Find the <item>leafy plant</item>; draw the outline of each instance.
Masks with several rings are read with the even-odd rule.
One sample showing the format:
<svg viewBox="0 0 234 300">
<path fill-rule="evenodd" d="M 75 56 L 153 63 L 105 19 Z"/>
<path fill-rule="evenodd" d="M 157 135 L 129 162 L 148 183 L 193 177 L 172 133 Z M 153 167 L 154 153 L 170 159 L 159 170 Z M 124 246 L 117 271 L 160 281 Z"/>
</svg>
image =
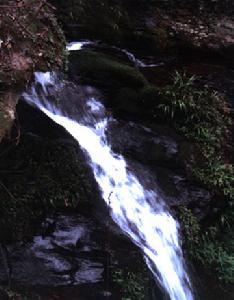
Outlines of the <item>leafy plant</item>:
<svg viewBox="0 0 234 300">
<path fill-rule="evenodd" d="M 112 276 L 113 282 L 117 283 L 122 289 L 123 293 L 123 300 L 141 300 L 145 299 L 147 281 L 146 277 L 142 274 L 146 271 L 140 272 L 134 273 L 131 271 L 119 269 L 116 269 L 112 271 Z"/>
<path fill-rule="evenodd" d="M 180 134 L 193 144 L 193 152 L 188 160 L 188 170 L 195 179 L 199 181 L 215 193 L 217 198 L 223 201 L 220 210 L 211 224 L 204 226 L 199 221 L 188 208 L 182 206 L 179 210 L 179 215 L 184 233 L 185 239 L 185 246 L 189 254 L 195 259 L 211 270 L 215 270 L 220 280 L 231 283 L 234 283 L 234 265 L 233 246 L 230 242 L 230 239 L 226 239 L 225 235 L 229 236 L 233 234 L 233 226 L 234 216 L 233 212 L 234 198 L 234 168 L 231 161 L 229 161 L 230 154 L 229 145 L 231 141 L 230 125 L 232 124 L 231 114 L 231 110 L 224 96 L 206 87 L 198 87 L 196 76 L 189 77 L 185 74 L 180 74 L 176 72 L 173 77 L 173 84 L 165 88 L 161 91 L 162 100 L 160 104 L 156 109 L 156 114 L 163 114 L 167 119 L 169 123 L 175 127 Z"/>
</svg>

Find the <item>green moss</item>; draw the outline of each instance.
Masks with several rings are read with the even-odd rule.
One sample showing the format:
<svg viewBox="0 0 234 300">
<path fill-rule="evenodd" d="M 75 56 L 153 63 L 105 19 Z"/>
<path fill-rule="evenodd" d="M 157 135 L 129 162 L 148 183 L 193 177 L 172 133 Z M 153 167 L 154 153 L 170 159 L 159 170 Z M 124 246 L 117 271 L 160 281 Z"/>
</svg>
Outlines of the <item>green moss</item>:
<svg viewBox="0 0 234 300">
<path fill-rule="evenodd" d="M 140 95 L 139 96 L 141 102 L 143 106 L 147 109 L 151 109 L 155 107 L 159 102 L 160 101 L 160 97 L 159 90 L 153 86 L 151 85 L 146 85 L 141 91 Z"/>
<path fill-rule="evenodd" d="M 119 113 L 125 113 L 133 115 L 134 117 L 138 116 L 142 119 L 144 117 L 146 118 L 151 117 L 151 111 L 153 106 L 154 108 L 158 100 L 158 90 L 154 87 L 150 85 L 146 84 L 141 89 L 135 88 L 135 89 L 127 87 L 123 87 L 118 90 L 113 100 L 112 105 L 117 111 Z"/>
<path fill-rule="evenodd" d="M 71 58 L 71 67 L 70 65 L 71 72 L 78 73 L 84 81 L 88 79 L 89 82 L 90 80 L 99 85 L 103 85 L 115 89 L 126 86 L 131 87 L 140 88 L 146 84 L 146 80 L 142 74 L 136 69 L 128 65 L 118 61 L 106 55 L 91 51 L 81 51 L 74 55 L 74 60 L 72 55 Z"/>
<path fill-rule="evenodd" d="M 113 103 L 119 113 L 126 113 L 136 115 L 142 114 L 141 105 L 139 106 L 138 96 L 138 92 L 136 90 L 129 88 L 121 88 L 114 99 Z"/>
</svg>

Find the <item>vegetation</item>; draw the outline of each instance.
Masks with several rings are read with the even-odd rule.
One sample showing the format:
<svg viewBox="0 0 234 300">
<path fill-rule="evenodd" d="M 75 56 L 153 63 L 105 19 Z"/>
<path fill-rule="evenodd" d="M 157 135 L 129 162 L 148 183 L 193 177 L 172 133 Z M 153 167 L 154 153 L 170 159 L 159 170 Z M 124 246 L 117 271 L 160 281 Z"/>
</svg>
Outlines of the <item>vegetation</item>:
<svg viewBox="0 0 234 300">
<path fill-rule="evenodd" d="M 146 287 L 149 287 L 149 279 L 147 275 L 147 271 L 145 268 L 142 273 L 141 271 L 135 272 L 130 271 L 123 269 L 114 269 L 112 272 L 112 278 L 113 282 L 117 284 L 121 289 L 123 296 L 121 299 L 126 300 L 144 300 L 148 292 Z"/>
<path fill-rule="evenodd" d="M 233 211 L 234 199 L 234 169 L 231 161 L 230 149 L 230 127 L 232 123 L 231 114 L 231 110 L 225 98 L 221 95 L 205 87 L 201 88 L 197 86 L 195 77 L 188 77 L 184 74 L 176 73 L 173 78 L 173 84 L 165 88 L 161 91 L 162 101 L 155 109 L 155 115 L 163 114 L 167 119 L 169 123 L 174 125 L 179 133 L 183 134 L 194 146 L 194 151 L 188 159 L 189 166 L 188 170 L 194 178 L 215 192 L 220 210 L 215 220 L 208 227 L 201 224 L 199 222 L 189 209 L 183 207 L 180 211 L 180 216 L 185 234 L 186 246 L 189 253 L 195 258 L 205 265 L 217 271 L 220 279 L 232 283 L 234 282 L 234 268 L 233 243 L 224 236 L 230 236 L 234 231 L 233 225 L 234 217 Z"/>
<path fill-rule="evenodd" d="M 183 229 L 186 250 L 191 257 L 203 265 L 213 276 L 218 278 L 221 282 L 225 282 L 230 284 L 234 284 L 234 246 L 232 237 L 234 231 L 233 224 L 229 223 L 231 220 L 227 213 L 223 212 L 216 221 L 207 228 L 203 226 L 193 214 L 191 210 L 185 207 L 181 207 L 179 210 L 179 216 Z"/>
<path fill-rule="evenodd" d="M 158 115 L 158 110 L 166 116 L 169 122 L 174 124 L 176 129 L 188 139 L 195 144 L 195 150 L 192 154 L 193 157 L 191 167 L 192 172 L 194 176 L 212 189 L 224 196 L 227 196 L 230 202 L 234 199 L 234 172 L 232 164 L 228 160 L 230 157 L 231 138 L 230 127 L 232 123 L 231 114 L 231 110 L 225 98 L 216 92 L 211 90 L 206 87 L 202 88 L 196 87 L 194 76 L 189 78 L 184 74 L 176 73 L 173 78 L 173 85 L 161 90 L 162 102 L 156 107 L 155 114 Z"/>
</svg>

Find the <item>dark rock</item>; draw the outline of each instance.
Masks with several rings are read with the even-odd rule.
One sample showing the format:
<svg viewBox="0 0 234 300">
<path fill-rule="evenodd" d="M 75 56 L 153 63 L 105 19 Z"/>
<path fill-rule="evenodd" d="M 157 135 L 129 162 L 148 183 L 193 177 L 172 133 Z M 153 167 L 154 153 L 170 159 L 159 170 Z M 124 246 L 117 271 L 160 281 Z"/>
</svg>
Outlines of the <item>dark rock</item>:
<svg viewBox="0 0 234 300">
<path fill-rule="evenodd" d="M 80 1 L 69 1 L 54 1 L 58 8 L 58 16 L 60 17 L 69 38 L 75 39 L 80 38 L 100 40 L 113 44 L 137 50 L 144 53 L 149 52 L 155 55 L 163 52 L 174 53 L 179 53 L 190 52 L 196 50 L 198 55 L 205 52 L 209 55 L 217 55 L 223 59 L 233 62 L 233 16 L 234 6 L 231 0 L 221 1 L 185 1 L 181 0 L 177 1 L 136 1 L 134 3 L 126 1 L 111 2 L 114 8 L 110 10 L 108 1 L 93 1 L 88 0 L 80 5 Z M 93 16 L 93 10 L 98 14 Z M 101 18 L 96 16 L 100 14 Z"/>
<path fill-rule="evenodd" d="M 114 122 L 109 126 L 108 138 L 112 146 L 113 151 L 124 155 L 128 159 L 129 166 L 137 176 L 145 189 L 154 189 L 173 210 L 177 210 L 180 206 L 190 207 L 195 214 L 201 220 L 211 213 L 211 208 L 215 200 L 213 194 L 203 187 L 187 178 L 186 169 L 186 162 L 191 154 L 191 146 L 188 142 L 184 142 L 183 139 L 175 134 L 173 130 L 160 126 L 156 126 L 152 129 L 136 124 L 132 122 L 128 123 L 120 123 Z"/>
<path fill-rule="evenodd" d="M 152 167 L 160 165 L 166 165 L 170 164 L 175 166 L 177 162 L 178 153 L 178 149 L 177 141 L 171 137 L 169 130 L 166 135 L 165 135 L 159 131 L 153 130 L 149 128 L 136 124 L 132 122 L 126 123 L 118 123 L 113 122 L 109 129 L 110 131 L 108 135 L 112 146 L 114 151 L 118 153 L 121 153 L 131 158 L 149 165 Z"/>
</svg>

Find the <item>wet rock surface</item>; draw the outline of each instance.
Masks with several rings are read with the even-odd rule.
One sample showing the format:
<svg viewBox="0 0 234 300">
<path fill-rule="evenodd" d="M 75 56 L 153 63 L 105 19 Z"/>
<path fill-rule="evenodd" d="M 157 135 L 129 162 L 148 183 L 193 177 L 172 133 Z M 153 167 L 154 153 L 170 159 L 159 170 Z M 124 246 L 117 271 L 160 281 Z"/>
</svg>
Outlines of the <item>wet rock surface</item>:
<svg viewBox="0 0 234 300">
<path fill-rule="evenodd" d="M 8 247 L 8 257 L 12 284 L 19 290 L 23 289 L 27 292 L 29 299 L 34 299 L 35 295 L 40 295 L 41 299 L 63 299 L 69 295 L 70 299 L 74 299 L 78 296 L 82 299 L 100 299 L 98 297 L 112 299 L 121 299 L 121 289 L 116 289 L 111 273 L 120 267 L 132 269 L 133 263 L 136 259 L 140 263 L 141 259 L 141 255 L 135 247 L 124 239 L 110 233 L 108 228 L 102 225 L 85 210 L 75 214 L 58 214 L 46 218 L 38 229 L 38 234 L 34 236 L 30 240 L 13 245 Z M 0 272 L 0 282 L 8 282 L 7 270 L 1 259 Z M 137 273 L 138 267 L 134 268 Z"/>
<path fill-rule="evenodd" d="M 176 210 L 179 206 L 185 206 L 191 208 L 194 213 L 199 219 L 203 219 L 212 212 L 211 207 L 215 210 L 214 201 L 214 195 L 209 191 L 190 180 L 186 174 L 186 161 L 181 148 L 182 138 L 170 129 L 160 126 L 154 126 L 154 129 L 130 122 L 129 123 L 123 122 L 118 123 L 114 121 L 110 127 L 108 132 L 108 136 L 114 152 L 120 153 L 129 160 L 131 166 L 140 178 L 142 183 L 145 184 L 145 188 L 155 188 L 163 197 L 171 208 Z"/>
<path fill-rule="evenodd" d="M 14 248 L 9 248 L 12 268 L 12 281 L 28 285 L 62 285 L 91 283 L 95 283 L 103 280 L 104 268 L 106 257 L 104 250 L 95 241 L 93 230 L 100 230 L 91 219 L 86 219 L 79 215 L 73 216 L 67 216 L 59 215 L 54 218 L 47 218 L 44 222 L 44 231 L 42 235 L 35 236 L 32 241 L 22 245 L 14 246 Z M 1 266 L 1 280 L 6 280 L 3 266 Z M 101 237 L 105 239 L 105 234 Z"/>
<path fill-rule="evenodd" d="M 125 121 L 127 120 L 117 121 L 113 120 L 108 129 L 107 135 L 112 148 L 113 152 L 124 155 L 129 161 L 129 165 L 140 178 L 142 183 L 145 184 L 145 188 L 158 190 L 166 200 L 167 204 L 176 210 L 180 206 L 184 205 L 190 207 L 198 217 L 202 219 L 212 212 L 210 210 L 211 205 L 214 201 L 213 194 L 188 178 L 186 171 L 186 164 L 189 158 L 185 151 L 190 152 L 190 145 L 186 145 L 185 140 L 172 129 L 165 126 L 153 124 L 149 122 L 143 125 Z M 51 89 L 50 101 L 59 107 L 62 111 L 66 111 L 67 115 L 76 120 L 87 122 L 87 117 L 85 113 L 87 98 L 90 99 L 96 98 L 100 100 L 104 97 L 98 90 L 89 86 L 77 85 L 71 83 L 67 83 L 56 93 Z M 50 136 L 56 138 L 56 143 L 67 142 L 73 144 L 73 139 L 68 137 L 67 133 L 57 125 L 50 126 L 50 121 L 46 116 L 44 122 L 42 117 L 41 121 L 35 123 L 36 128 L 34 130 Z M 32 111 L 26 104 L 22 104 L 24 108 L 22 112 L 24 114 L 27 110 Z M 102 117 L 102 111 L 99 111 L 99 115 L 93 114 L 94 119 Z M 29 119 L 27 126 L 30 126 L 30 118 L 33 114 L 28 113 Z M 45 129 L 46 127 L 54 128 L 50 135 L 50 130 Z M 49 123 L 44 127 L 46 119 Z M 38 124 L 43 124 L 42 128 L 38 127 Z"/>
</svg>

